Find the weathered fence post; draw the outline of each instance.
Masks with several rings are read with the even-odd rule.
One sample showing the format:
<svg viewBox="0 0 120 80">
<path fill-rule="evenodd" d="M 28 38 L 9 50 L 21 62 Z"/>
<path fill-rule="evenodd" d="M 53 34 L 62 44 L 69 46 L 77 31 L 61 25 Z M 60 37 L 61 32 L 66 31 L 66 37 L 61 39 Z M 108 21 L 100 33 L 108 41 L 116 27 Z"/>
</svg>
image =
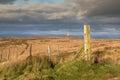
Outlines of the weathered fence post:
<svg viewBox="0 0 120 80">
<path fill-rule="evenodd" d="M 59 63 L 60 61 L 60 56 L 59 45 L 55 46 L 57 47 L 57 59 Z"/>
<path fill-rule="evenodd" d="M 10 57 L 10 48 L 8 48 L 7 59 L 8 61 Z"/>
<path fill-rule="evenodd" d="M 51 49 L 49 44 L 48 46 L 48 52 L 49 60 L 51 60 Z"/>
<path fill-rule="evenodd" d="M 16 45 L 16 58 L 18 58 L 18 47 Z"/>
<path fill-rule="evenodd" d="M 30 44 L 30 51 L 29 56 L 32 57 L 32 44 Z"/>
<path fill-rule="evenodd" d="M 0 53 L 0 61 L 2 61 L 2 50 Z"/>
<path fill-rule="evenodd" d="M 0 55 L 0 61 L 2 61 L 2 52 Z"/>
<path fill-rule="evenodd" d="M 90 49 L 90 25 L 84 25 L 84 50 L 85 60 L 90 60 L 91 55 L 91 51 L 90 53 L 91 50 Z"/>
</svg>

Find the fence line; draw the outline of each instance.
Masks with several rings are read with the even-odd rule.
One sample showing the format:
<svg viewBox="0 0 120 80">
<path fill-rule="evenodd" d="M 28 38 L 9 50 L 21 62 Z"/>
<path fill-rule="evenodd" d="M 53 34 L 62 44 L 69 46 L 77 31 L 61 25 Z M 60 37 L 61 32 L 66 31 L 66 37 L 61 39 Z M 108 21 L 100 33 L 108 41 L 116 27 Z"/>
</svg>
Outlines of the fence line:
<svg viewBox="0 0 120 80">
<path fill-rule="evenodd" d="M 81 50 L 77 53 L 76 54 L 74 58 L 78 57 L 83 51 L 84 53 L 84 59 L 86 60 L 90 60 L 91 56 L 91 54 L 90 50 L 91 52 L 90 47 L 90 25 L 84 25 L 84 48 L 81 48 Z M 56 46 L 57 60 L 59 63 L 61 59 L 60 52 L 60 48 L 58 44 Z M 51 48 L 50 44 L 46 44 L 48 45 L 47 49 L 48 53 L 47 51 L 48 55 L 50 61 L 51 59 Z M 32 49 L 33 45 L 31 44 L 29 44 L 28 50 L 29 50 L 28 54 L 29 52 L 29 56 L 33 56 L 33 55 L 32 51 L 33 53 Z M 7 60 L 11 59 L 10 58 L 11 52 L 11 47 L 8 48 L 7 56 Z M 16 53 L 16 58 L 18 58 L 19 54 L 18 48 L 16 45 L 16 50 L 15 55 Z M 0 61 L 1 61 L 3 57 L 2 53 L 3 54 L 1 50 L 0 57 Z M 70 35 L 69 31 L 68 34 L 69 35 Z M 84 49 L 84 52 L 83 50 Z"/>
</svg>

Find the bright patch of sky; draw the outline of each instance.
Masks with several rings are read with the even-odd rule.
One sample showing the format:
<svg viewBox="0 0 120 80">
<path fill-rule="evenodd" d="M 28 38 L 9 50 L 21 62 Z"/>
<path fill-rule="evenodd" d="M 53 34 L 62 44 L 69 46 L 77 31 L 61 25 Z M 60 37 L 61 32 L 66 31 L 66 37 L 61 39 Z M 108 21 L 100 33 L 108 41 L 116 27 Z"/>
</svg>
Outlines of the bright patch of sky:
<svg viewBox="0 0 120 80">
<path fill-rule="evenodd" d="M 58 5 L 62 3 L 64 1 L 62 0 L 18 0 L 14 2 L 16 3 L 15 4 L 19 5 L 20 4 L 27 4 L 25 3 L 32 4 L 51 4 Z"/>
</svg>

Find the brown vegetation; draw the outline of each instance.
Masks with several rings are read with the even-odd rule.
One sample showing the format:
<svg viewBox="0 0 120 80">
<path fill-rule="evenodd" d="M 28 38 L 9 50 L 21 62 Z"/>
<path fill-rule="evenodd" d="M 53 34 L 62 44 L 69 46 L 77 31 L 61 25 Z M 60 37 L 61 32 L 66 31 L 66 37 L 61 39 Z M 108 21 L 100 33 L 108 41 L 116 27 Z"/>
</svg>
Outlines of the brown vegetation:
<svg viewBox="0 0 120 80">
<path fill-rule="evenodd" d="M 7 54 L 10 52 L 10 59 L 8 60 L 15 61 L 22 60 L 29 56 L 30 49 L 29 45 L 32 44 L 32 55 L 35 56 L 44 56 L 48 55 L 48 50 L 47 52 L 48 46 L 49 44 L 51 48 L 51 51 L 52 59 L 56 59 L 57 51 L 57 45 L 59 45 L 60 52 L 61 56 L 65 55 L 65 60 L 71 59 L 71 57 L 75 55 L 80 49 L 83 45 L 84 43 L 83 39 L 70 37 L 33 37 L 31 38 L 0 38 L 0 54 L 2 54 L 2 60 L 0 60 L 2 62 L 6 62 L 7 60 Z M 92 57 L 94 61 L 97 60 L 99 62 L 109 61 L 112 62 L 119 64 L 120 64 L 120 39 L 92 39 L 91 41 L 91 45 Z M 9 50 L 10 47 L 10 51 Z M 18 54 L 18 58 L 17 56 Z"/>
</svg>

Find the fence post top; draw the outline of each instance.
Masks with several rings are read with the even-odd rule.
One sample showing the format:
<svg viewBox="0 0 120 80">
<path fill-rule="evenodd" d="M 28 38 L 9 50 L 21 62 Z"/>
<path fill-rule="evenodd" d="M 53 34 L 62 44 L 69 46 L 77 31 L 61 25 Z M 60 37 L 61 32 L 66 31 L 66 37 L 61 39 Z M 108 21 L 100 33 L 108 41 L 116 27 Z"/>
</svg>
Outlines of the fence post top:
<svg viewBox="0 0 120 80">
<path fill-rule="evenodd" d="M 84 24 L 84 27 L 90 27 L 90 25 L 88 24 Z"/>
</svg>

